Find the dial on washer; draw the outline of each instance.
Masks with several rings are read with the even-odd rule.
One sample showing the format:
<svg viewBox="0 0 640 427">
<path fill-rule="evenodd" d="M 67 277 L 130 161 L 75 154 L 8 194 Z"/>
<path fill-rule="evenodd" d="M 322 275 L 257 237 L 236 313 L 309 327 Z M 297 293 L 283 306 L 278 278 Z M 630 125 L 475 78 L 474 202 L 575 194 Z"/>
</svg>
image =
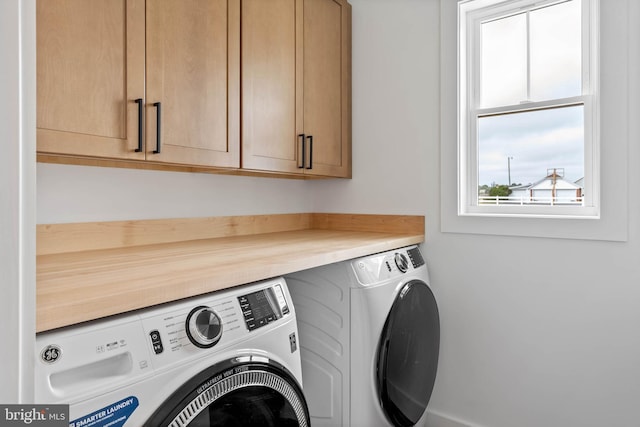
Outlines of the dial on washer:
<svg viewBox="0 0 640 427">
<path fill-rule="evenodd" d="M 185 326 L 188 338 L 196 346 L 202 348 L 209 348 L 214 346 L 220 339 L 222 335 L 222 323 L 219 317 L 211 308 L 204 306 L 199 306 L 192 310 L 187 317 Z"/>
</svg>

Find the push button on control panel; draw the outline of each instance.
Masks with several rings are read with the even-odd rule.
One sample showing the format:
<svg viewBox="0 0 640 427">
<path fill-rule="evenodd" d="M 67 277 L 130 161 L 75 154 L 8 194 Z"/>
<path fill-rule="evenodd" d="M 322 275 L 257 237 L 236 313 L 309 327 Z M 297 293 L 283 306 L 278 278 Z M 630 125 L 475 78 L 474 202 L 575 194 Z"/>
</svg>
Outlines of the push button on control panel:
<svg viewBox="0 0 640 427">
<path fill-rule="evenodd" d="M 161 340 L 160 333 L 156 330 L 154 330 L 149 333 L 150 337 L 153 348 L 155 354 L 159 354 L 163 352 L 164 348 Z"/>
</svg>

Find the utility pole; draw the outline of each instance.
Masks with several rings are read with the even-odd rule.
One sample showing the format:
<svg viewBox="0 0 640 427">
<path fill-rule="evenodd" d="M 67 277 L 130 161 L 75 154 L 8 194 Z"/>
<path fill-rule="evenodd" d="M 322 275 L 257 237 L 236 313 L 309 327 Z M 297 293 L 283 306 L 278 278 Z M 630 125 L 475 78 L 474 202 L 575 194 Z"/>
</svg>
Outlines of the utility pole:
<svg viewBox="0 0 640 427">
<path fill-rule="evenodd" d="M 512 156 L 511 156 L 509 156 L 507 157 L 508 161 L 508 181 L 507 186 L 510 187 L 512 183 L 511 182 L 510 162 L 513 158 Z"/>
</svg>

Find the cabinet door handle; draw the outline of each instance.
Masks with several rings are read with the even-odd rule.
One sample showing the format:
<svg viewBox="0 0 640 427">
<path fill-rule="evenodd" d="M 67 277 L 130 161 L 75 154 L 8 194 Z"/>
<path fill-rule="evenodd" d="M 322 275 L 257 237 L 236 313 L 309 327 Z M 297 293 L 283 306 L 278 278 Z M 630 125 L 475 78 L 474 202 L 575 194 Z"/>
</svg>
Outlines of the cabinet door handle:
<svg viewBox="0 0 640 427">
<path fill-rule="evenodd" d="M 298 165 L 299 170 L 300 169 L 304 168 L 305 160 L 305 134 L 301 134 L 297 136 L 300 138 L 301 146 L 301 152 L 300 161 Z"/>
<path fill-rule="evenodd" d="M 134 101 L 138 104 L 138 117 L 139 121 L 138 126 L 138 147 L 133 151 L 138 152 L 143 152 L 143 115 L 144 117 L 143 110 L 143 98 L 139 98 Z"/>
<path fill-rule="evenodd" d="M 153 151 L 154 154 L 157 154 L 161 153 L 161 104 L 160 102 L 156 102 L 152 105 L 156 108 L 157 117 L 156 124 L 156 139 L 157 143 L 156 150 Z"/>
<path fill-rule="evenodd" d="M 309 163 L 307 168 L 305 169 L 312 169 L 312 165 L 313 159 L 312 161 L 313 153 L 313 136 L 311 135 L 309 135 L 306 137 L 309 141 Z"/>
</svg>

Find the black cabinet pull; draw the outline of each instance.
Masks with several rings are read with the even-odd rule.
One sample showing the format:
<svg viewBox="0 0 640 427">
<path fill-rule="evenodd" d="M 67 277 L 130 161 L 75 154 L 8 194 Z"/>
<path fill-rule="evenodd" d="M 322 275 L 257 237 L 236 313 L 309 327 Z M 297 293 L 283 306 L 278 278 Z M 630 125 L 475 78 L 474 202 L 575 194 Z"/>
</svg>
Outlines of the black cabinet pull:
<svg viewBox="0 0 640 427">
<path fill-rule="evenodd" d="M 139 120 L 138 127 L 138 145 L 136 149 L 133 151 L 138 152 L 142 152 L 143 150 L 143 98 L 139 98 L 134 101 L 138 104 L 138 116 Z"/>
<path fill-rule="evenodd" d="M 156 139 L 157 143 L 156 150 L 153 151 L 154 154 L 158 154 L 161 153 L 161 104 L 160 102 L 156 102 L 152 105 L 156 108 L 157 113 L 156 128 Z"/>
<path fill-rule="evenodd" d="M 307 168 L 305 169 L 312 169 L 312 165 L 313 159 L 312 161 L 313 153 L 313 137 L 312 135 L 308 135 L 307 138 L 309 141 L 309 163 Z"/>
<path fill-rule="evenodd" d="M 297 136 L 300 138 L 301 146 L 301 152 L 300 161 L 298 165 L 299 170 L 300 169 L 304 168 L 305 160 L 305 134 L 301 134 Z"/>
</svg>

